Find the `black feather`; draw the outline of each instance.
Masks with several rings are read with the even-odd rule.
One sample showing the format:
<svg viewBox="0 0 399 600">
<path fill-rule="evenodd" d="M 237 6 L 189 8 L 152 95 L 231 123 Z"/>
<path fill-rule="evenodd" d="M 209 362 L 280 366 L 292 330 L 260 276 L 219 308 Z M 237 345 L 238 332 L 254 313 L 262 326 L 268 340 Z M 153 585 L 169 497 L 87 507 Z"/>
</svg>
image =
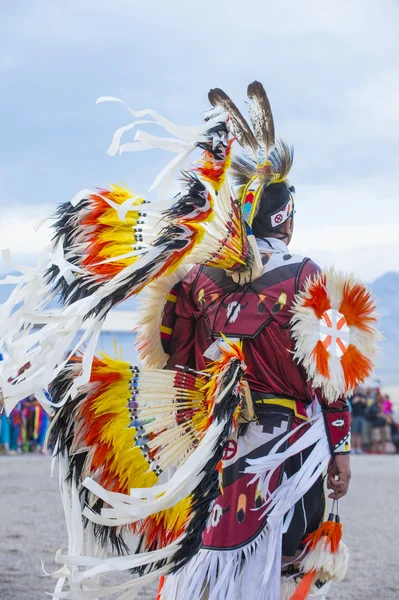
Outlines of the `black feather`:
<svg viewBox="0 0 399 600">
<path fill-rule="evenodd" d="M 82 508 L 89 505 L 90 493 L 86 488 L 82 487 L 82 474 L 85 468 L 89 452 L 84 447 L 76 452 L 71 452 L 76 433 L 79 427 L 78 410 L 81 404 L 87 400 L 87 393 L 80 393 L 75 399 L 70 398 L 59 408 L 55 407 L 56 414 L 49 438 L 50 445 L 56 449 L 56 455 L 67 455 L 69 466 L 66 481 L 74 481 L 79 491 Z M 70 391 L 74 378 L 80 370 L 80 362 L 70 362 L 51 384 L 49 389 L 53 402 L 61 402 Z M 110 545 L 113 551 L 121 555 L 128 553 L 129 549 L 123 538 L 123 530 L 95 524 L 93 528 L 96 541 L 103 547 Z M 100 498 L 90 508 L 95 512 L 100 513 L 105 504 Z M 89 522 L 86 518 L 82 517 L 83 525 L 87 526 Z"/>
<path fill-rule="evenodd" d="M 173 556 L 174 565 L 171 572 L 176 573 L 196 555 L 202 544 L 202 536 L 209 518 L 214 500 L 219 496 L 219 474 L 216 468 L 223 455 L 224 446 L 231 432 L 233 415 L 241 399 L 237 393 L 235 385 L 231 385 L 232 380 L 237 382 L 243 374 L 241 367 L 237 369 L 239 361 L 234 359 L 225 374 L 221 383 L 221 390 L 225 386 L 230 385 L 230 391 L 219 404 L 215 404 L 214 411 L 214 418 L 216 422 L 226 420 L 225 426 L 218 439 L 213 455 L 203 469 L 205 475 L 193 492 L 192 513 L 184 539 L 179 548 Z"/>
<path fill-rule="evenodd" d="M 214 136 L 219 135 L 228 135 L 228 129 L 226 123 L 223 121 L 211 128 L 206 132 L 206 136 L 208 137 L 208 141 L 204 142 L 200 142 L 196 144 L 198 148 L 203 149 L 212 154 L 215 160 L 221 161 L 225 159 L 226 153 L 226 146 L 221 142 L 220 142 L 214 146 Z"/>
<path fill-rule="evenodd" d="M 257 166 L 257 162 L 248 156 L 237 156 L 232 160 L 231 169 L 233 180 L 236 186 L 240 188 L 238 195 L 240 198 L 241 194 L 240 193 L 243 187 L 245 187 L 252 178 L 258 174 Z"/>
</svg>

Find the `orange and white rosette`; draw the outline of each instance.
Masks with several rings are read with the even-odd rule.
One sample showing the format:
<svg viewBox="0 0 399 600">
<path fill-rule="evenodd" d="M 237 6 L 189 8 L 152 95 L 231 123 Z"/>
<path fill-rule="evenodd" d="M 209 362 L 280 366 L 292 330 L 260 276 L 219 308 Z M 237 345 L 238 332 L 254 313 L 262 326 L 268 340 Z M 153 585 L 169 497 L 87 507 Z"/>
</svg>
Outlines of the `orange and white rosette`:
<svg viewBox="0 0 399 600">
<path fill-rule="evenodd" d="M 366 287 L 352 276 L 337 272 L 332 268 L 307 281 L 304 290 L 297 295 L 293 310 L 293 317 L 291 323 L 293 336 L 295 340 L 295 359 L 304 365 L 305 369 L 315 388 L 321 388 L 327 400 L 333 402 L 343 395 L 347 394 L 355 387 L 364 381 L 372 372 L 380 335 L 375 327 L 377 319 L 374 302 Z"/>
</svg>

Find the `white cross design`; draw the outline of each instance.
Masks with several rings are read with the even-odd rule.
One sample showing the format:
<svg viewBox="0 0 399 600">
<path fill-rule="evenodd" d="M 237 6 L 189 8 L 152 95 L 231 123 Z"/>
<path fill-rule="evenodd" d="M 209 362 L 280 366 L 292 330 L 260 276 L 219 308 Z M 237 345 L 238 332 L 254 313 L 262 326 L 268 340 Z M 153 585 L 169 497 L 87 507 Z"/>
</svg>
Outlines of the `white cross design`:
<svg viewBox="0 0 399 600">
<path fill-rule="evenodd" d="M 333 357 L 341 357 L 345 353 L 350 342 L 350 331 L 345 318 L 337 309 L 328 309 L 323 315 L 320 321 L 319 332 L 319 337 L 326 349 Z"/>
</svg>

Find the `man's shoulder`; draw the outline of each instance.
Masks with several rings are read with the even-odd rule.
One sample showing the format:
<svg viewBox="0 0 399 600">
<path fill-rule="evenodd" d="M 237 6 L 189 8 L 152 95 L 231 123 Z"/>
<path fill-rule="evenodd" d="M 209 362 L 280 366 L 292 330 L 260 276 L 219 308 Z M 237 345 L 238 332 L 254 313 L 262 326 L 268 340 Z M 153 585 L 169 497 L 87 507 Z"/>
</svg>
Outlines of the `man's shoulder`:
<svg viewBox="0 0 399 600">
<path fill-rule="evenodd" d="M 322 269 L 321 268 L 316 261 L 314 261 L 311 257 L 305 256 L 302 261 L 302 262 L 305 268 L 306 265 L 306 270 L 311 274 L 317 275 L 317 274 L 321 273 Z"/>
<path fill-rule="evenodd" d="M 300 265 L 298 270 L 297 279 L 297 291 L 300 291 L 304 289 L 305 285 L 308 281 L 316 278 L 320 274 L 322 270 L 318 264 L 309 257 L 303 257 Z"/>
<path fill-rule="evenodd" d="M 188 270 L 185 275 L 180 281 L 180 285 L 184 285 L 184 287 L 189 287 L 193 285 L 198 279 L 201 273 L 201 265 L 197 264 L 188 268 Z"/>
</svg>

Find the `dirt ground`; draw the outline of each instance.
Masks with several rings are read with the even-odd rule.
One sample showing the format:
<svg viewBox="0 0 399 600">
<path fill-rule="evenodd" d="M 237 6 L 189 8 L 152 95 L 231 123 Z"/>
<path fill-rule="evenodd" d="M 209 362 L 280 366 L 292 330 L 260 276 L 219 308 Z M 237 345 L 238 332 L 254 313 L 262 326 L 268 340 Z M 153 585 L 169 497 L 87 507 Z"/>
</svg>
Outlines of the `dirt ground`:
<svg viewBox="0 0 399 600">
<path fill-rule="evenodd" d="M 0 600 L 43 600 L 53 588 L 53 580 L 42 576 L 42 561 L 49 572 L 55 567 L 52 561 L 56 549 L 66 546 L 66 537 L 56 478 L 50 479 L 50 461 L 49 457 L 29 456 L 0 457 Z M 329 596 L 329 600 L 394 600 L 399 598 L 399 512 L 398 508 L 399 488 L 399 456 L 354 456 L 352 461 L 353 479 L 349 496 L 341 502 L 341 515 L 344 525 L 345 540 L 351 551 L 350 569 L 345 581 L 335 588 Z M 155 589 L 149 589 L 141 593 L 138 600 L 155 600 Z"/>
</svg>

